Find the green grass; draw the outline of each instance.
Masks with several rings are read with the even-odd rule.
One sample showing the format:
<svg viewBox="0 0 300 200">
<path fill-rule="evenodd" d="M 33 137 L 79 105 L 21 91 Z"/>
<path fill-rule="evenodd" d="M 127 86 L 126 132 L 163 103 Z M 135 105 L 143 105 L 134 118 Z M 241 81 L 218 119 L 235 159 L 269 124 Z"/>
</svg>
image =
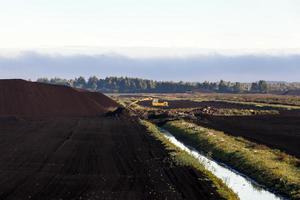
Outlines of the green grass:
<svg viewBox="0 0 300 200">
<path fill-rule="evenodd" d="M 153 124 L 149 122 L 144 120 L 140 120 L 140 123 L 147 128 L 148 132 L 153 136 L 162 142 L 162 143 L 165 147 L 170 152 L 170 156 L 177 165 L 188 166 L 190 166 L 196 169 L 202 173 L 206 178 L 206 179 L 210 180 L 213 188 L 215 188 L 222 198 L 232 200 L 238 199 L 237 195 L 230 189 L 229 189 L 223 181 L 219 179 L 210 172 L 204 168 L 204 167 L 197 159 L 190 155 L 186 152 L 177 147 L 173 144 L 166 138 L 165 138 L 157 127 Z"/>
<path fill-rule="evenodd" d="M 240 137 L 232 137 L 221 132 L 199 126 L 195 124 L 181 120 L 167 123 L 164 127 L 177 137 L 188 144 L 193 146 L 198 149 L 204 151 L 209 152 L 212 158 L 216 159 L 228 164 L 262 184 L 276 191 L 293 199 L 300 199 L 300 160 L 277 150 L 271 149 L 263 145 L 260 145 L 246 140 Z"/>
</svg>

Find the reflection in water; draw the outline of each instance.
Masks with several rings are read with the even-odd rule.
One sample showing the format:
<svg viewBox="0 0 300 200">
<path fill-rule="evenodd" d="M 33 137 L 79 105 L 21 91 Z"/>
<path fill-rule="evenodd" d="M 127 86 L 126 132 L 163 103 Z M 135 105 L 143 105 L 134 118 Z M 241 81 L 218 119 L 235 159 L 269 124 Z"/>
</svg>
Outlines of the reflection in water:
<svg viewBox="0 0 300 200">
<path fill-rule="evenodd" d="M 197 159 L 204 165 L 207 170 L 211 171 L 214 175 L 220 179 L 230 188 L 238 195 L 241 200 L 278 200 L 284 198 L 279 197 L 272 193 L 266 190 L 254 182 L 246 178 L 241 175 L 236 171 L 220 164 L 211 159 L 204 156 L 197 151 L 193 148 L 185 145 L 181 142 L 176 139 L 171 133 L 161 128 L 160 130 L 168 140 L 174 144 L 178 147 L 187 152 Z"/>
</svg>

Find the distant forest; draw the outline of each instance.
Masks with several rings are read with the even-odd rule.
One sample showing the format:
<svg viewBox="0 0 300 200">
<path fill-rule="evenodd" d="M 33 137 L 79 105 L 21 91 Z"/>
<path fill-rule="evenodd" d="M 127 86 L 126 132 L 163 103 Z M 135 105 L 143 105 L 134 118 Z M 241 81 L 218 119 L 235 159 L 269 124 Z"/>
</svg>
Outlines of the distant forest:
<svg viewBox="0 0 300 200">
<path fill-rule="evenodd" d="M 287 91 L 300 89 L 300 83 L 274 82 L 269 82 L 262 80 L 255 82 L 251 83 L 231 82 L 222 80 L 218 82 L 187 82 L 157 81 L 137 78 L 119 77 L 108 77 L 104 79 L 98 78 L 96 76 L 92 76 L 86 80 L 84 77 L 80 77 L 73 79 L 66 80 L 68 79 L 54 78 L 49 79 L 47 78 L 41 78 L 37 79 L 37 82 L 47 83 L 51 84 L 64 85 L 73 87 L 86 89 L 95 91 L 99 91 L 109 93 L 172 93 L 195 92 L 208 92 L 231 93 L 277 93 L 281 94 Z"/>
</svg>

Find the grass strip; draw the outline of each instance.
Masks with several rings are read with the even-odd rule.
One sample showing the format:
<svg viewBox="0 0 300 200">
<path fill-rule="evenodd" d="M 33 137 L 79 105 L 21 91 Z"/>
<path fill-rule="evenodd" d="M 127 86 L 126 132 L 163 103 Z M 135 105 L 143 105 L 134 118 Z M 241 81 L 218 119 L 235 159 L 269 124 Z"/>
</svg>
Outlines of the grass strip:
<svg viewBox="0 0 300 200">
<path fill-rule="evenodd" d="M 182 150 L 175 145 L 173 144 L 166 138 L 163 135 L 157 127 L 157 126 L 149 122 L 144 120 L 140 120 L 140 123 L 147 128 L 148 132 L 153 136 L 162 142 L 166 149 L 170 151 L 170 156 L 174 162 L 178 165 L 186 166 L 190 166 L 198 170 L 199 171 L 212 182 L 212 187 L 215 188 L 222 198 L 230 200 L 234 200 L 239 199 L 235 193 L 229 188 L 226 185 L 223 181 L 217 178 L 217 177 L 207 170 L 205 168 L 197 159 L 187 153 L 186 151 Z"/>
<path fill-rule="evenodd" d="M 164 128 L 169 131 L 175 136 L 186 143 L 201 151 L 205 151 L 207 153 L 213 158 L 221 161 L 231 166 L 237 170 L 245 174 L 255 180 L 259 183 L 279 193 L 292 199 L 300 199 L 300 160 L 275 149 L 271 149 L 263 145 L 260 145 L 246 140 L 240 137 L 235 137 L 227 135 L 222 132 L 211 129 L 205 128 L 195 124 L 181 120 L 166 123 Z"/>
</svg>

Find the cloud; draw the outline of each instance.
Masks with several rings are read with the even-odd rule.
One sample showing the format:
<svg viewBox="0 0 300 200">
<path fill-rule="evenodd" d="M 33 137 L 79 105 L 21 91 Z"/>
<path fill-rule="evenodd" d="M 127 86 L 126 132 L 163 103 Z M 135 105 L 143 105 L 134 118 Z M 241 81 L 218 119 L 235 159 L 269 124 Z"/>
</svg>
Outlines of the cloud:
<svg viewBox="0 0 300 200">
<path fill-rule="evenodd" d="M 233 81 L 242 81 L 246 82 L 260 80 L 260 79 L 278 81 L 300 81 L 300 55 L 237 55 L 233 56 L 217 54 L 213 54 L 185 57 L 133 58 L 114 54 L 92 55 L 55 55 L 41 54 L 34 52 L 26 52 L 14 57 L 0 57 L 0 78 L 14 78 L 35 79 L 41 77 L 52 77 L 73 78 L 79 76 L 83 76 L 87 77 L 93 75 L 101 77 L 112 76 L 124 76 L 145 78 L 158 80 L 191 81 L 202 81 L 207 80 L 212 81 L 216 81 L 221 79 Z"/>
</svg>

